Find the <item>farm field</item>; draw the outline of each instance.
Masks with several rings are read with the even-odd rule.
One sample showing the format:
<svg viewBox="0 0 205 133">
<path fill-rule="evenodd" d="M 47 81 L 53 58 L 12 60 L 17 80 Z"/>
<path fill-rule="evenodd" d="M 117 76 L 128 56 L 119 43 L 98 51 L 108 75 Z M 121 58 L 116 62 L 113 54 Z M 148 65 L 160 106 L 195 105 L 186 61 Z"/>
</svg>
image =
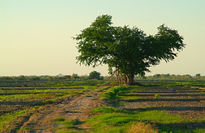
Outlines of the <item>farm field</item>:
<svg viewBox="0 0 205 133">
<path fill-rule="evenodd" d="M 18 118 L 22 116 L 27 116 L 31 115 L 35 110 L 51 104 L 57 104 L 63 101 L 61 100 L 69 97 L 81 94 L 85 91 L 95 88 L 95 86 L 71 86 L 69 87 L 1 87 L 0 90 L 0 131 L 4 132 L 6 131 L 10 132 L 10 128 L 18 128 L 21 124 L 14 125 L 10 124 L 10 123 L 14 121 Z M 20 122 L 25 120 L 18 120 Z M 27 119 L 28 118 L 24 117 L 23 119 Z"/>
<path fill-rule="evenodd" d="M 205 40 L 203 36 L 205 32 L 204 24 L 205 0 L 191 1 L 153 1 L 90 1 L 71 1 L 67 0 L 57 1 L 24 0 L 20 2 L 13 0 L 0 0 L 0 4 L 2 32 L 0 42 L 1 46 L 0 97 L 0 133 L 205 133 L 205 74 L 203 61 L 205 45 Z"/>
<path fill-rule="evenodd" d="M 0 87 L 0 121 L 0 132 L 16 132 L 21 133 L 26 132 L 48 132 L 67 133 L 71 132 L 82 133 L 86 132 L 101 133 L 147 133 L 147 132 L 154 133 L 205 133 L 205 96 L 204 81 L 182 81 L 178 82 L 174 81 L 160 81 L 138 80 L 141 85 L 129 86 L 121 86 L 101 85 L 85 86 L 85 85 L 61 87 Z"/>
<path fill-rule="evenodd" d="M 172 84 L 164 82 L 164 81 L 160 83 L 160 85 L 154 84 L 150 85 L 151 81 L 144 81 L 144 86 L 115 87 L 107 90 L 102 97 L 102 99 L 106 100 L 114 105 L 113 107 L 103 107 L 94 109 L 93 111 L 96 115 L 88 121 L 91 125 L 95 126 L 94 132 L 128 132 L 132 133 L 137 132 L 147 132 L 172 133 L 205 133 L 205 89 L 202 87 L 195 87 L 190 85 L 194 83 L 189 82 L 189 86 L 185 85 L 177 85 L 173 82 Z"/>
</svg>

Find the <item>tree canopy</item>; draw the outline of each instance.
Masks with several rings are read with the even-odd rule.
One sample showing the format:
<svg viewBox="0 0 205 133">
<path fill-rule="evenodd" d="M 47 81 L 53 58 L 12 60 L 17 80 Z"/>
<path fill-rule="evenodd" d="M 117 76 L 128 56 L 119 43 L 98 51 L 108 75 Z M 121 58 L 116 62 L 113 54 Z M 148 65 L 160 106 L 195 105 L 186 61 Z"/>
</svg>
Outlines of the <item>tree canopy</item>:
<svg viewBox="0 0 205 133">
<path fill-rule="evenodd" d="M 91 73 L 90 71 L 88 78 L 91 79 L 96 79 L 100 80 L 103 79 L 100 75 L 102 74 L 96 71 L 92 71 Z"/>
<path fill-rule="evenodd" d="M 109 68 L 109 73 L 111 74 L 115 73 L 116 75 L 121 76 L 126 84 L 132 84 L 135 75 L 143 75 L 147 72 L 149 72 L 149 67 L 159 64 L 161 60 L 165 60 L 167 62 L 174 59 L 177 55 L 177 52 L 183 49 L 185 45 L 183 42 L 183 37 L 178 34 L 178 31 L 162 25 L 158 27 L 158 33 L 154 35 L 147 35 L 141 30 L 135 27 L 130 28 L 129 26 L 113 26 L 111 21 L 112 17 L 109 15 L 102 15 L 97 17 L 95 21 L 88 27 L 81 31 L 82 32 L 73 38 L 78 41 L 77 44 L 78 51 L 80 54 L 77 58 L 79 63 L 94 67 L 101 64 L 107 64 Z"/>
</svg>

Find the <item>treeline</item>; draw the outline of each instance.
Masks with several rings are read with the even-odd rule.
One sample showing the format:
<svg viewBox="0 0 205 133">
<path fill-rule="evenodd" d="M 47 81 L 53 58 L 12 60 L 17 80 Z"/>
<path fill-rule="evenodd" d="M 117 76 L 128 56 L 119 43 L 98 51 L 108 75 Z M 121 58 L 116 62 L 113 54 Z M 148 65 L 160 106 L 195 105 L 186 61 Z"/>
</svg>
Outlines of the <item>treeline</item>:
<svg viewBox="0 0 205 133">
<path fill-rule="evenodd" d="M 103 75 L 102 77 L 100 73 L 96 71 L 93 71 L 88 75 L 78 76 L 80 75 L 73 73 L 75 74 L 69 75 L 64 75 L 60 74 L 56 76 L 42 75 L 44 76 L 23 76 L 25 75 L 17 76 L 1 76 L 0 78 L 0 82 L 3 81 L 16 81 L 20 80 L 27 81 L 31 81 L 46 80 L 66 80 L 81 79 L 94 79 L 103 80 Z"/>
<path fill-rule="evenodd" d="M 184 75 L 180 75 L 168 74 L 154 74 L 156 75 L 141 77 L 136 77 L 137 80 L 142 80 L 140 79 L 145 80 L 143 79 L 150 80 L 205 80 L 205 76 L 201 76 L 200 74 L 197 74 L 193 76 L 188 74 Z"/>
<path fill-rule="evenodd" d="M 0 87 L 62 87 L 76 85 L 80 85 L 78 84 L 85 85 L 93 85 L 100 84 L 104 82 L 104 77 L 98 72 L 94 71 L 87 75 L 79 76 L 78 74 L 66 75 L 48 76 L 47 75 L 41 76 L 23 76 L 25 75 L 17 76 L 4 76 L 0 77 Z"/>
</svg>

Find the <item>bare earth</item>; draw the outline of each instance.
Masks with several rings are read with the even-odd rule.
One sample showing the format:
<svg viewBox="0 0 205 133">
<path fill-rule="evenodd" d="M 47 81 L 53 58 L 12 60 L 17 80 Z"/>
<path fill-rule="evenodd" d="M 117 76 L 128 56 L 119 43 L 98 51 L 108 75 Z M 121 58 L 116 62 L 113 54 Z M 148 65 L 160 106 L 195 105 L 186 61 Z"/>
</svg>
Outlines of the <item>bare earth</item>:
<svg viewBox="0 0 205 133">
<path fill-rule="evenodd" d="M 173 114 L 177 114 L 183 117 L 190 118 L 194 118 L 196 119 L 205 117 L 205 90 L 200 89 L 196 88 L 191 88 L 173 87 L 169 87 L 172 89 L 168 89 L 165 87 L 153 87 L 145 90 L 144 92 L 138 93 L 133 96 L 139 96 L 143 99 L 131 100 L 127 102 L 126 103 L 125 108 L 131 110 L 141 111 L 156 110 L 160 110 Z M 159 96 L 156 100 L 153 96 L 159 93 Z"/>
<path fill-rule="evenodd" d="M 119 107 L 129 110 L 137 111 L 160 110 L 173 114 L 177 114 L 183 117 L 192 119 L 205 118 L 205 90 L 194 88 L 170 87 L 171 88 L 161 87 L 148 87 L 142 92 L 138 92 L 130 94 L 126 94 L 123 96 L 135 97 L 133 96 L 142 97 L 139 99 L 123 100 L 126 105 Z M 92 109 L 97 107 L 107 105 L 102 101 L 98 99 L 103 92 L 90 91 L 78 96 L 64 98 L 62 101 L 55 104 L 51 104 L 43 107 L 32 113 L 31 117 L 23 118 L 19 123 L 21 124 L 16 127 L 20 127 L 20 130 L 18 130 L 18 133 L 54 133 L 56 132 L 55 128 L 60 127 L 53 119 L 58 118 L 63 118 L 67 120 L 77 119 L 81 121 L 85 121 L 91 114 L 88 112 Z M 80 129 L 86 131 L 84 132 L 89 132 L 89 126 L 83 124 L 79 125 Z M 205 123 L 197 123 L 194 127 L 204 127 Z M 154 98 L 156 94 L 160 94 L 158 98 Z M 190 126 L 188 123 L 184 126 Z M 15 133 L 16 133 L 16 130 L 11 131 Z M 102 89 L 100 87 L 95 90 Z"/>
<path fill-rule="evenodd" d="M 59 126 L 59 125 L 55 123 L 54 118 L 63 118 L 67 120 L 76 119 L 80 119 L 78 120 L 83 121 L 87 119 L 90 115 L 89 111 L 94 108 L 101 106 L 105 105 L 104 104 L 103 102 L 99 100 L 99 97 L 102 92 L 97 92 L 93 91 L 91 92 L 84 92 L 86 93 L 79 95 L 81 96 L 76 96 L 72 98 L 65 98 L 61 103 L 49 105 L 39 110 L 32 115 L 31 116 L 28 121 L 24 122 L 23 126 L 21 126 L 20 131 L 19 129 L 18 133 L 53 133 L 55 132 L 55 128 Z M 80 125 L 82 130 L 87 130 L 88 127 Z"/>
</svg>

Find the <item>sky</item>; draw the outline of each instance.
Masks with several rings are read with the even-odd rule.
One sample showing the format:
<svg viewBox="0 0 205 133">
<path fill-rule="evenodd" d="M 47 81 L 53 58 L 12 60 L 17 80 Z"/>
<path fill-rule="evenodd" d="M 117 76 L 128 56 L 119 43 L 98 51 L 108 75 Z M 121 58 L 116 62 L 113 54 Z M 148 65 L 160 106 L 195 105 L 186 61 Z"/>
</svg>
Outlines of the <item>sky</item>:
<svg viewBox="0 0 205 133">
<path fill-rule="evenodd" d="M 146 75 L 151 75 L 161 73 L 168 74 L 189 74 L 194 75 L 198 73 L 205 76 L 205 24 L 205 0 L 122 0 L 17 0 L 0 0 L 0 76 L 36 75 L 45 75 L 70 74 L 76 73 L 80 75 L 85 75 L 94 70 L 98 71 L 103 75 L 107 75 L 107 66 L 99 66 L 95 68 L 79 65 L 76 60 L 76 56 L 79 55 L 76 46 L 77 46 L 76 41 L 71 38 L 80 33 L 80 31 L 87 27 L 100 15 L 107 14 L 112 16 L 112 21 L 114 26 L 120 26 L 129 25 L 130 27 L 135 26 L 142 30 L 147 34 L 156 34 L 158 25 L 164 24 L 169 27 L 178 30 L 179 34 L 183 36 L 186 47 L 178 55 L 175 60 L 166 63 L 162 61 L 159 65 L 150 68 L 151 72 Z"/>
</svg>

